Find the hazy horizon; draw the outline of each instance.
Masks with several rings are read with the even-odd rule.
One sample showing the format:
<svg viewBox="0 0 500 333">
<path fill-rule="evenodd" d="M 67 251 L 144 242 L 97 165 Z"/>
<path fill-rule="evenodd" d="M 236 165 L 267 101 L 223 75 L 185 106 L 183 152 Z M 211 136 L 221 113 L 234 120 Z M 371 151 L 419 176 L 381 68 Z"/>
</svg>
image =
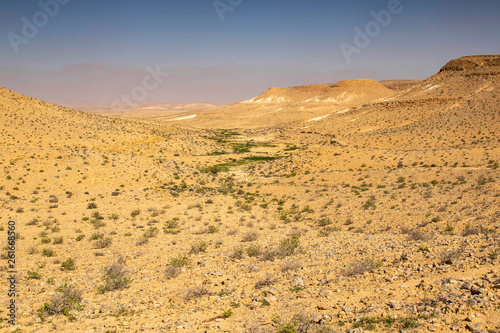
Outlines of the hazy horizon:
<svg viewBox="0 0 500 333">
<path fill-rule="evenodd" d="M 123 104 L 141 104 L 188 102 L 204 102 L 216 104 L 249 99 L 273 86 L 278 87 L 335 82 L 348 79 L 424 79 L 434 74 L 449 60 L 467 55 L 482 54 L 499 54 L 500 2 L 487 0 L 475 3 L 464 1 L 367 1 L 362 3 L 321 1 L 281 1 L 263 2 L 232 0 L 178 2 L 168 1 L 110 1 L 46 0 L 29 2 L 8 0 L 3 2 L 0 14 L 0 79 L 0 86 L 40 99 L 69 106 L 81 105 L 96 106 Z M 347 57 L 344 51 L 347 45 L 352 52 Z M 135 95 L 130 102 L 123 95 Z M 358 27 L 365 36 L 359 39 Z"/>
</svg>

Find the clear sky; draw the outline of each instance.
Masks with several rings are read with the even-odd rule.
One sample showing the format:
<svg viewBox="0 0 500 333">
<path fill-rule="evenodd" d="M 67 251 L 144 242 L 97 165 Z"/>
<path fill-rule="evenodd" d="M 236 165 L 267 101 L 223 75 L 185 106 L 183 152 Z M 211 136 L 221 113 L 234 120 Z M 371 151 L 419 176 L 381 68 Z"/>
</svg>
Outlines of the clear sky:
<svg viewBox="0 0 500 333">
<path fill-rule="evenodd" d="M 80 101 L 93 104 L 109 104 L 143 84 L 149 69 L 160 68 L 162 73 L 158 82 L 149 77 L 147 95 L 140 97 L 145 102 L 202 101 L 211 102 L 236 101 L 251 98 L 272 86 L 283 87 L 306 84 L 335 82 L 345 79 L 367 78 L 376 79 L 424 79 L 434 74 L 449 60 L 466 55 L 500 53 L 500 0 L 399 0 L 384 1 L 286 0 L 216 0 L 217 11 L 212 0 L 43 0 L 39 1 L 17 0 L 0 0 L 0 85 L 21 93 L 49 101 L 70 104 Z M 370 45 L 363 40 L 355 46 L 355 26 L 365 32 L 368 24 Z M 348 62 L 341 48 L 341 42 L 357 48 Z M 390 12 L 390 23 L 385 15 L 377 24 L 371 12 Z"/>
</svg>

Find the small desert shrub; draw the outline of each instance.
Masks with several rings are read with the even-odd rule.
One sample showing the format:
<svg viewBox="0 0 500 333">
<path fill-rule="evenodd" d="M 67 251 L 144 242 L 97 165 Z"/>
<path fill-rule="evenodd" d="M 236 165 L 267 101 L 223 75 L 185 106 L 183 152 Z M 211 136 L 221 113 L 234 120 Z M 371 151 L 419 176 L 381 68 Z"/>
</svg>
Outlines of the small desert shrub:
<svg viewBox="0 0 500 333">
<path fill-rule="evenodd" d="M 331 219 L 327 218 L 323 218 L 318 221 L 318 226 L 322 227 L 332 224 Z"/>
<path fill-rule="evenodd" d="M 91 202 L 87 205 L 87 209 L 97 209 L 98 207 L 96 203 L 92 202 Z"/>
<path fill-rule="evenodd" d="M 42 254 L 47 257 L 52 257 L 56 254 L 55 253 L 52 249 L 47 249 L 47 248 L 42 250 Z"/>
<path fill-rule="evenodd" d="M 179 226 L 178 220 L 179 219 L 175 218 L 172 220 L 168 221 L 165 223 L 164 232 L 168 234 L 178 234 L 179 232 L 178 228 Z"/>
<path fill-rule="evenodd" d="M 273 285 L 278 282 L 278 280 L 277 278 L 273 278 L 272 275 L 267 274 L 265 278 L 255 283 L 255 289 L 260 289 Z"/>
<path fill-rule="evenodd" d="M 261 247 L 258 245 L 252 245 L 246 248 L 246 252 L 249 257 L 256 257 L 260 255 L 261 253 Z"/>
<path fill-rule="evenodd" d="M 205 295 L 211 294 L 210 293 L 206 287 L 202 285 L 200 286 L 194 287 L 187 290 L 186 289 L 185 295 L 185 299 L 188 300 L 193 299 L 197 299 Z"/>
<path fill-rule="evenodd" d="M 105 236 L 104 235 L 103 233 L 95 233 L 91 236 L 90 240 L 96 240 L 101 239 Z"/>
<path fill-rule="evenodd" d="M 180 275 L 182 271 L 180 267 L 172 266 L 168 266 L 165 271 L 165 277 L 166 279 L 170 279 L 175 278 Z"/>
<path fill-rule="evenodd" d="M 436 223 L 441 221 L 442 220 L 440 216 L 435 216 L 431 221 L 432 223 Z"/>
<path fill-rule="evenodd" d="M 63 237 L 58 237 L 54 238 L 53 244 L 57 245 L 58 244 L 62 244 L 63 242 Z"/>
<path fill-rule="evenodd" d="M 179 254 L 178 256 L 171 259 L 170 264 L 171 266 L 178 267 L 183 267 L 189 265 L 189 264 L 191 260 L 190 259 L 187 255 L 183 254 Z"/>
<path fill-rule="evenodd" d="M 347 266 L 343 272 L 343 275 L 348 276 L 360 275 L 366 272 L 369 272 L 381 266 L 381 262 L 377 260 L 373 257 L 353 261 Z"/>
<path fill-rule="evenodd" d="M 400 327 L 404 329 L 416 328 L 419 326 L 416 320 L 412 318 L 398 318 L 398 319 L 378 317 L 361 317 L 356 319 L 353 325 L 353 329 L 365 329 L 371 331 L 377 330 L 380 325 L 384 325 L 386 330 L 389 328 L 393 328 L 389 331 L 394 331 L 395 327 L 394 326 Z"/>
<path fill-rule="evenodd" d="M 284 257 L 293 255 L 298 249 L 300 245 L 300 236 L 298 235 L 293 235 L 281 241 L 279 247 L 279 254 Z"/>
<path fill-rule="evenodd" d="M 150 227 L 149 229 L 144 232 L 144 237 L 147 238 L 151 238 L 156 237 L 158 233 L 158 229 L 155 227 Z"/>
<path fill-rule="evenodd" d="M 253 231 L 250 231 L 246 233 L 242 236 L 242 242 L 249 242 L 254 241 L 258 239 L 259 235 L 257 232 Z"/>
<path fill-rule="evenodd" d="M 139 246 L 146 244 L 149 242 L 149 239 L 143 236 L 141 237 L 137 240 L 136 245 Z"/>
<path fill-rule="evenodd" d="M 227 234 L 228 236 L 232 236 L 238 233 L 238 230 L 236 229 L 232 229 L 228 231 Z"/>
<path fill-rule="evenodd" d="M 120 256 L 117 260 L 108 265 L 104 270 L 104 285 L 97 288 L 100 293 L 104 293 L 108 291 L 121 290 L 129 287 L 129 286 L 132 281 L 130 277 L 129 278 L 130 273 L 125 267 L 125 260 Z"/>
<path fill-rule="evenodd" d="M 54 221 L 48 220 L 46 220 L 43 224 L 44 227 L 45 225 L 46 229 L 49 229 L 54 223 Z"/>
<path fill-rule="evenodd" d="M 499 258 L 500 256 L 500 248 L 499 248 L 497 249 L 496 249 L 490 252 L 488 256 L 491 260 L 495 260 Z"/>
<path fill-rule="evenodd" d="M 364 208 L 362 209 L 368 210 L 369 208 L 373 208 L 373 210 L 376 206 L 375 205 L 375 201 L 370 199 L 368 200 L 364 203 L 362 207 Z"/>
<path fill-rule="evenodd" d="M 34 219 L 30 220 L 27 224 L 28 226 L 37 225 L 38 225 L 39 222 L 38 219 Z"/>
<path fill-rule="evenodd" d="M 476 227 L 472 227 L 469 225 L 467 225 L 463 231 L 462 234 L 463 237 L 465 237 L 473 235 L 477 235 L 481 233 L 481 231 L 480 229 Z"/>
<path fill-rule="evenodd" d="M 275 317 L 273 320 L 274 324 L 276 327 L 272 332 L 283 333 L 297 333 L 320 332 L 333 332 L 328 327 L 328 326 L 321 322 L 317 322 L 313 316 L 305 314 L 301 312 L 295 314 L 284 317 Z"/>
<path fill-rule="evenodd" d="M 71 258 L 68 258 L 67 260 L 61 263 L 61 269 L 64 270 L 75 270 L 76 268 L 75 260 Z"/>
<path fill-rule="evenodd" d="M 105 226 L 106 224 L 101 220 L 95 219 L 93 219 L 90 221 L 94 228 L 97 229 L 98 229 Z"/>
<path fill-rule="evenodd" d="M 27 274 L 26 278 L 27 280 L 34 279 L 40 279 L 42 277 L 41 274 L 37 271 L 28 271 Z"/>
<path fill-rule="evenodd" d="M 62 314 L 66 316 L 70 316 L 70 311 L 75 310 L 79 311 L 83 309 L 83 305 L 80 304 L 82 297 L 82 292 L 78 289 L 72 286 L 68 286 L 66 283 L 56 289 L 57 294 L 54 295 L 51 300 L 43 305 L 38 311 L 42 316 L 47 316 L 58 315 Z"/>
<path fill-rule="evenodd" d="M 320 229 L 318 232 L 318 236 L 323 237 L 328 237 L 331 233 L 341 230 L 337 227 L 327 227 Z"/>
<path fill-rule="evenodd" d="M 407 231 L 408 239 L 408 240 L 413 241 L 424 241 L 429 239 L 430 237 L 428 234 L 421 230 L 414 229 L 412 230 Z"/>
<path fill-rule="evenodd" d="M 453 232 L 455 228 L 451 225 L 449 223 L 445 229 L 445 232 L 448 233 L 453 233 Z"/>
<path fill-rule="evenodd" d="M 224 311 L 222 315 L 223 317 L 227 319 L 228 318 L 233 315 L 233 313 L 232 309 L 227 309 L 229 310 Z"/>
<path fill-rule="evenodd" d="M 231 255 L 230 254 L 230 258 L 234 259 L 239 260 L 243 259 L 244 255 L 244 251 L 243 247 L 235 247 Z"/>
<path fill-rule="evenodd" d="M 225 172 L 229 171 L 229 168 L 227 166 L 213 165 L 215 166 L 211 166 L 204 168 L 200 169 L 201 172 L 204 173 L 218 174 L 220 172 Z"/>
<path fill-rule="evenodd" d="M 282 256 L 278 248 L 270 248 L 263 251 L 262 252 L 259 258 L 262 261 L 274 261 L 277 257 L 281 257 Z"/>
<path fill-rule="evenodd" d="M 173 218 L 175 219 L 170 220 L 165 223 L 165 228 L 168 229 L 175 229 L 179 227 L 178 219 L 177 218 Z"/>
<path fill-rule="evenodd" d="M 191 249 L 189 253 L 192 254 L 194 254 L 205 253 L 208 247 L 208 244 L 204 241 L 200 241 L 194 244 L 191 244 Z"/>
<path fill-rule="evenodd" d="M 207 229 L 207 232 L 211 234 L 213 234 L 219 232 L 219 229 L 217 227 L 213 226 L 209 226 Z"/>
<path fill-rule="evenodd" d="M 139 215 L 141 211 L 138 209 L 134 210 L 131 212 L 131 217 L 134 218 Z"/>
</svg>

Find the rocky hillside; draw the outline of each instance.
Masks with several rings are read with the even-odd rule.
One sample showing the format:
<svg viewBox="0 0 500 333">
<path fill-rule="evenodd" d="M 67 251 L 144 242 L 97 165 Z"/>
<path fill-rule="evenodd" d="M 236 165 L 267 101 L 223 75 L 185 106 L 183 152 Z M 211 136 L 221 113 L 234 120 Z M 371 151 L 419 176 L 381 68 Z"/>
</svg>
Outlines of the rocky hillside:
<svg viewBox="0 0 500 333">
<path fill-rule="evenodd" d="M 297 124 L 297 128 L 306 126 L 312 131 L 335 135 L 355 145 L 378 147 L 411 147 L 422 149 L 431 147 L 430 142 L 436 140 L 434 144 L 441 148 L 470 147 L 485 147 L 498 144 L 500 128 L 498 109 L 500 102 L 500 66 L 493 60 L 498 58 L 494 56 L 462 58 L 468 63 L 473 59 L 479 64 L 470 69 L 451 70 L 459 61 L 452 61 L 437 74 L 383 101 L 375 101 L 359 107 L 327 114 L 319 121 Z"/>
</svg>

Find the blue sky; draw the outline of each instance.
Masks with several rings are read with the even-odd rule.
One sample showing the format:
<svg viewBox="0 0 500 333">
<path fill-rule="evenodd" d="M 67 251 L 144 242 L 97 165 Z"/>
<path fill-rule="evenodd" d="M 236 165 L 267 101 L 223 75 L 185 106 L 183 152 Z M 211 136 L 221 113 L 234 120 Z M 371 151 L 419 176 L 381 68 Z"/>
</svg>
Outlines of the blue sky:
<svg viewBox="0 0 500 333">
<path fill-rule="evenodd" d="M 179 1 L 157 0 L 132 1 L 128 0 L 41 0 L 48 5 L 58 1 L 58 12 L 44 22 L 43 6 L 38 1 L 16 0 L 0 0 L 0 85 L 31 96 L 68 105 L 85 104 L 108 105 L 141 83 L 147 74 L 146 67 L 159 67 L 170 74 L 153 90 L 149 91 L 144 102 L 202 101 L 213 102 L 236 101 L 251 98 L 272 86 L 285 87 L 294 85 L 335 82 L 345 79 L 367 78 L 376 79 L 424 79 L 436 73 L 448 60 L 465 55 L 500 53 L 500 2 L 496 0 L 462 1 L 400 0 L 401 13 L 391 15 L 391 22 L 371 37 L 369 46 L 358 49 L 349 63 L 340 48 L 342 42 L 355 46 L 356 26 L 363 31 L 374 18 L 369 12 L 388 10 L 390 1 L 380 1 L 266 0 L 216 0 L 232 10 L 225 11 L 221 20 L 212 0 L 191 0 Z M 22 30 L 26 20 L 32 24 L 37 22 L 40 27 L 35 35 L 26 37 Z M 14 35 L 24 38 L 16 54 L 11 41 Z"/>
</svg>

